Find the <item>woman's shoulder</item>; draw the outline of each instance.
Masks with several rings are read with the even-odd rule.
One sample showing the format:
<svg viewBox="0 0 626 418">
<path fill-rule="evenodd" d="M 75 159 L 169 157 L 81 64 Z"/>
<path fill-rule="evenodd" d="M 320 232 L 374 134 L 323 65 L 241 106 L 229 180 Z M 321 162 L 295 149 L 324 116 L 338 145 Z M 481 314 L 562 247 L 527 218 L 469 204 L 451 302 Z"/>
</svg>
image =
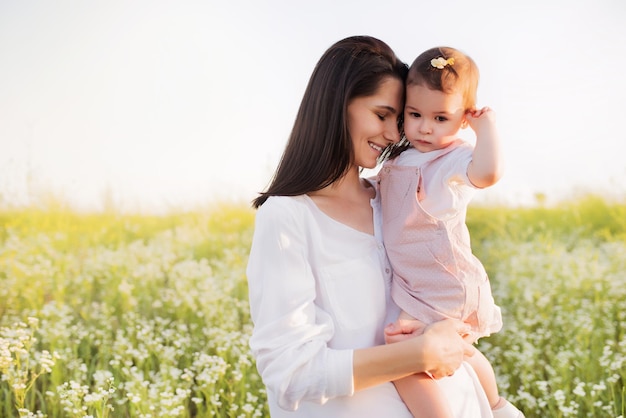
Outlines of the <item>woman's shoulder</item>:
<svg viewBox="0 0 626 418">
<path fill-rule="evenodd" d="M 267 198 L 263 205 L 259 207 L 258 211 L 271 211 L 278 210 L 291 209 L 296 210 L 306 205 L 306 200 L 309 199 L 307 195 L 300 195 L 296 196 L 271 196 Z"/>
<path fill-rule="evenodd" d="M 296 237 L 305 234 L 310 225 L 310 214 L 307 214 L 307 210 L 304 203 L 306 198 L 305 196 L 271 196 L 256 210 L 254 225 L 254 231 L 255 239 L 259 242 L 281 240 L 287 237 Z"/>
<path fill-rule="evenodd" d="M 296 196 L 271 196 L 257 209 L 257 219 L 274 219 L 278 221 L 282 220 L 283 222 L 289 219 L 296 220 L 301 219 L 306 216 L 310 211 L 309 200 L 311 199 L 306 195 L 300 195 Z"/>
</svg>

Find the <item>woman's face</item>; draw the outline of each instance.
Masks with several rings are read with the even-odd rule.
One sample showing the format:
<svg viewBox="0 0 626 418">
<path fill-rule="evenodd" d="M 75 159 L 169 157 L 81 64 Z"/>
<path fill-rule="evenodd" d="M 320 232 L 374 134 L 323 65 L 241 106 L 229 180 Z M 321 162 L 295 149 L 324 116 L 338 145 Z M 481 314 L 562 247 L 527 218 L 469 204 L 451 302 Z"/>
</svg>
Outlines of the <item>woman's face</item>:
<svg viewBox="0 0 626 418">
<path fill-rule="evenodd" d="M 381 153 L 390 143 L 397 143 L 400 139 L 398 128 L 398 119 L 402 111 L 402 101 L 404 85 L 402 81 L 390 76 L 382 80 L 376 93 L 370 96 L 359 97 L 352 100 L 347 108 L 348 118 L 348 128 L 352 141 L 356 166 L 367 168 L 374 168 Z"/>
</svg>

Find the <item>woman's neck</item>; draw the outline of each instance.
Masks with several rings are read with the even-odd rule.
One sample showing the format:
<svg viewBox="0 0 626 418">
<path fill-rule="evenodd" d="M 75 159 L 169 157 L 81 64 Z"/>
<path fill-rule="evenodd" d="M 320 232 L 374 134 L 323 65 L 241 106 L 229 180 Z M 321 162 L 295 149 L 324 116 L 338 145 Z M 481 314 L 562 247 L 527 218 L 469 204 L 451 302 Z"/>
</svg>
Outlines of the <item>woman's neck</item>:
<svg viewBox="0 0 626 418">
<path fill-rule="evenodd" d="M 360 178 L 358 169 L 356 170 L 350 170 L 345 176 L 323 189 L 308 194 L 318 207 L 321 210 L 330 217 L 354 229 L 373 235 L 373 219 L 372 208 L 369 200 L 375 197 L 375 190 L 367 180 Z"/>
<path fill-rule="evenodd" d="M 373 190 L 368 182 L 360 177 L 358 168 L 350 169 L 345 175 L 328 186 L 317 191 L 309 193 L 310 196 L 321 195 L 330 197 L 335 196 L 348 200 L 361 200 L 366 194 L 370 198 L 374 198 Z"/>
</svg>

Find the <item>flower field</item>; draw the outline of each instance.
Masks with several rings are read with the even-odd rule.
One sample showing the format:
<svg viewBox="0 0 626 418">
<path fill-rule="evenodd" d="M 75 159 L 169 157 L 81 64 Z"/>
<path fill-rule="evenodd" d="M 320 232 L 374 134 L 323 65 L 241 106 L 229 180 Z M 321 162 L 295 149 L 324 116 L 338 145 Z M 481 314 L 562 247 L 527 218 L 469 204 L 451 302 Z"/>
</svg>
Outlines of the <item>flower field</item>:
<svg viewBox="0 0 626 418">
<path fill-rule="evenodd" d="M 247 346 L 251 328 L 248 309 L 245 269 L 255 213 L 243 206 L 219 205 L 206 210 L 157 216 L 122 215 L 113 211 L 97 214 L 82 214 L 54 205 L 41 209 L 32 208 L 0 210 L 0 417 L 268 417 L 263 388 Z M 495 367 L 501 391 L 530 417 L 625 417 L 626 404 L 626 205 L 588 197 L 549 208 L 473 207 L 467 217 L 475 252 L 489 272 L 496 301 L 502 308 L 505 326 L 502 332 L 481 340 L 478 345 Z"/>
</svg>

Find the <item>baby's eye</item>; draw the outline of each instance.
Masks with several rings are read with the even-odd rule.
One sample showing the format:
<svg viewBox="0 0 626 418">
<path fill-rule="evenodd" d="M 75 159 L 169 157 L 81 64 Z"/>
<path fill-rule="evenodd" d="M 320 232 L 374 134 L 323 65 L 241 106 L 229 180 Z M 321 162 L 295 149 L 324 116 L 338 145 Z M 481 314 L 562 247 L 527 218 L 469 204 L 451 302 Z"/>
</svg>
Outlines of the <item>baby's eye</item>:
<svg viewBox="0 0 626 418">
<path fill-rule="evenodd" d="M 444 122 L 448 120 L 446 117 L 442 116 L 437 116 L 436 115 L 435 120 L 439 122 Z"/>
<path fill-rule="evenodd" d="M 413 118 L 417 118 L 421 117 L 421 114 L 420 114 L 416 112 L 409 112 L 409 116 Z"/>
</svg>

